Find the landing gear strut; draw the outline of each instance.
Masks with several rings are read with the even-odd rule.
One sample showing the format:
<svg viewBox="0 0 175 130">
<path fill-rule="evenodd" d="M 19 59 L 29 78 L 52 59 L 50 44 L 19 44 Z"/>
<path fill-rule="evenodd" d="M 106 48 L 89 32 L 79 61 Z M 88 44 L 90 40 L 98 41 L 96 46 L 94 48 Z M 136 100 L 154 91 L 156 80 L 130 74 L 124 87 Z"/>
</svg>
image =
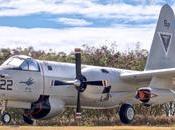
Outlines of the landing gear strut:
<svg viewBox="0 0 175 130">
<path fill-rule="evenodd" d="M 127 124 L 131 123 L 133 121 L 135 113 L 134 110 L 133 106 L 129 104 L 123 104 L 120 109 L 119 114 L 120 119 L 122 123 Z"/>
<path fill-rule="evenodd" d="M 34 122 L 31 118 L 25 115 L 23 115 L 23 119 L 25 123 L 32 125 Z"/>
<path fill-rule="evenodd" d="M 30 110 L 26 109 L 24 111 L 23 117 L 23 121 L 28 124 L 33 125 L 34 122 L 31 117 Z"/>
</svg>

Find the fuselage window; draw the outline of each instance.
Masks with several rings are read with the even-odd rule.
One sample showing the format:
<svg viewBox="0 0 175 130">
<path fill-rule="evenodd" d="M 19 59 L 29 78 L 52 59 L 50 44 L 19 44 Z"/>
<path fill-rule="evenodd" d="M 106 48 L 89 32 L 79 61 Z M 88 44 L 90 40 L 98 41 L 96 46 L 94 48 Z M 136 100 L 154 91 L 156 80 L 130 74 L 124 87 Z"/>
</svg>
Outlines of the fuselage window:
<svg viewBox="0 0 175 130">
<path fill-rule="evenodd" d="M 105 69 L 101 69 L 102 72 L 105 73 L 109 73 L 109 71 Z"/>
<path fill-rule="evenodd" d="M 50 65 L 46 66 L 48 67 L 48 70 L 52 71 L 52 67 Z"/>
</svg>

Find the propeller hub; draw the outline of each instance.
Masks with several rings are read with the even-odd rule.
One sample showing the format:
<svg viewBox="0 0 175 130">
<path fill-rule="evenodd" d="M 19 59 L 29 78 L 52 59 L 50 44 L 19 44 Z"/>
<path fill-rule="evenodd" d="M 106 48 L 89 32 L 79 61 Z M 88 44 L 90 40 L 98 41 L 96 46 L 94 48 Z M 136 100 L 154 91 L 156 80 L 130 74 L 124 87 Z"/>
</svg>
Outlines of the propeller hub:
<svg viewBox="0 0 175 130">
<path fill-rule="evenodd" d="M 80 87 L 81 83 L 81 81 L 77 79 L 76 79 L 74 83 L 74 84 L 76 87 Z"/>
</svg>

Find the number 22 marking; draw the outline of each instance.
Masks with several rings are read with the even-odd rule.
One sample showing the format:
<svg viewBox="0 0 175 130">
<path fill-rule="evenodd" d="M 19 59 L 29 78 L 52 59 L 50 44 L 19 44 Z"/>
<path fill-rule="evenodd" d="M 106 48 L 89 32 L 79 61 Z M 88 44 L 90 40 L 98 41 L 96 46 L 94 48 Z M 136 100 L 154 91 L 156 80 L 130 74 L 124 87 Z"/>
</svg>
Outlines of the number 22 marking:
<svg viewBox="0 0 175 130">
<path fill-rule="evenodd" d="M 9 80 L 1 79 L 0 82 L 0 89 L 3 90 L 12 90 L 13 82 L 13 80 Z"/>
</svg>

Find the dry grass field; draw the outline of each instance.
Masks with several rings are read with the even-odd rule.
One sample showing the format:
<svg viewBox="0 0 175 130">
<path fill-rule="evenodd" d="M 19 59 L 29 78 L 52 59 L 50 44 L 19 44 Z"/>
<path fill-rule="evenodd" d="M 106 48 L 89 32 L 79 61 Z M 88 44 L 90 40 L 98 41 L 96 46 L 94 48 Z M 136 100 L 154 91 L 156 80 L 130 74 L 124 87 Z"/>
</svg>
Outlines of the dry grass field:
<svg viewBox="0 0 175 130">
<path fill-rule="evenodd" d="M 41 126 L 43 127 L 35 126 L 0 126 L 0 130 L 175 130 L 175 127 L 150 127 L 144 126 L 146 127 L 142 126 L 141 127 L 133 126 L 115 126 L 109 127 L 111 126 L 107 127 L 109 126 L 103 127 L 84 127 L 86 126 L 78 127 L 70 127 L 72 126 L 66 127 L 47 127 Z"/>
</svg>

